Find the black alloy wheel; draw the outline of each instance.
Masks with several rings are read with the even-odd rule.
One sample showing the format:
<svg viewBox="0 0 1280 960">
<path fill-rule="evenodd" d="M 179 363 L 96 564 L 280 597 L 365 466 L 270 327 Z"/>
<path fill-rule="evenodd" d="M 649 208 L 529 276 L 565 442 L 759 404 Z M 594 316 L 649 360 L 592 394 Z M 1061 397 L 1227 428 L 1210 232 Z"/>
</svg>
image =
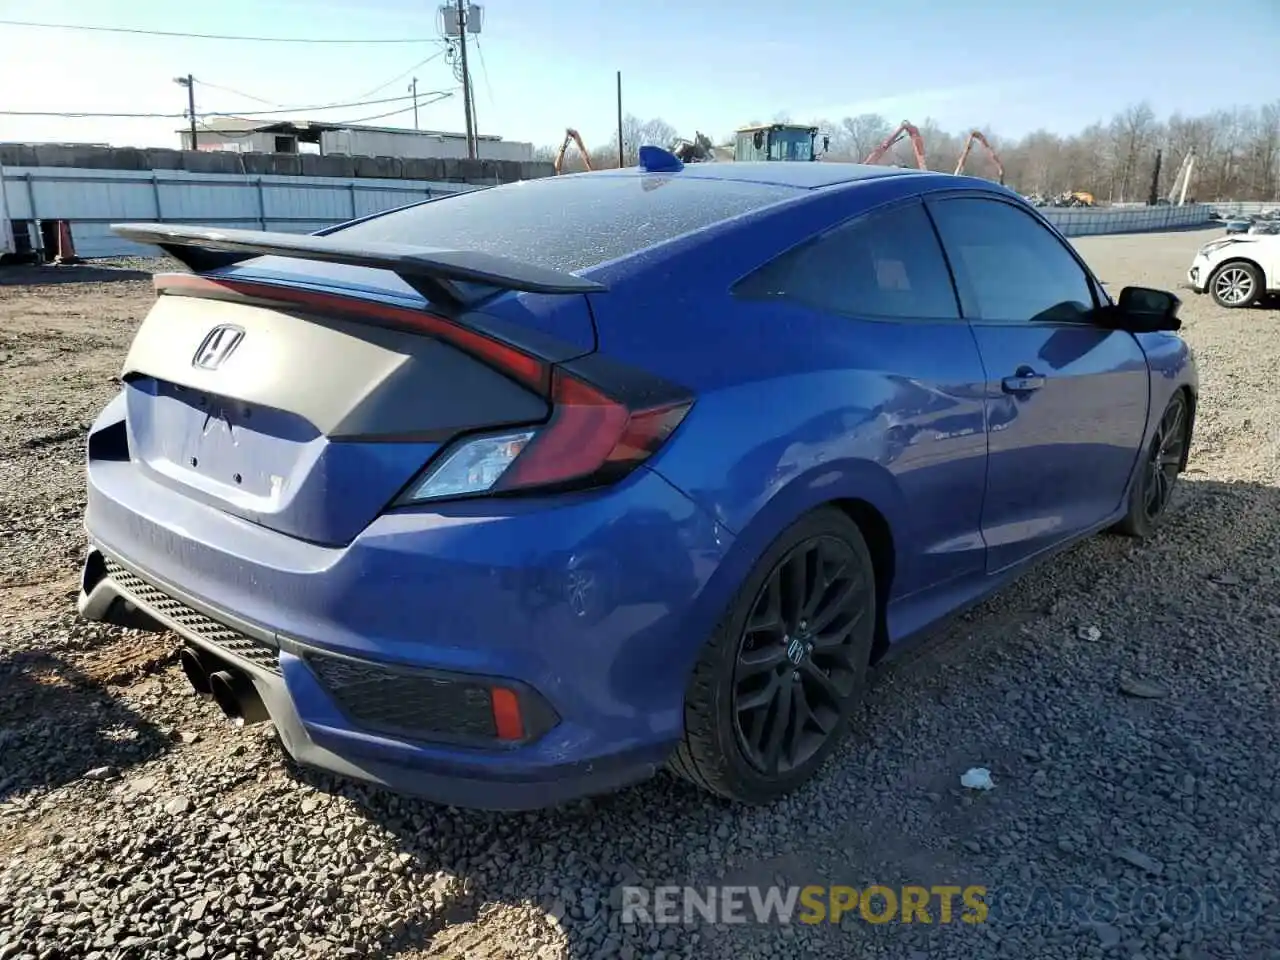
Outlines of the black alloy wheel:
<svg viewBox="0 0 1280 960">
<path fill-rule="evenodd" d="M 1126 514 L 1112 527 L 1113 532 L 1136 538 L 1145 538 L 1151 535 L 1166 514 L 1178 476 L 1184 466 L 1192 434 L 1192 407 L 1187 394 L 1179 389 L 1170 400 L 1161 417 L 1149 446 L 1143 455 L 1130 489 Z"/>
<path fill-rule="evenodd" d="M 1144 481 L 1144 514 L 1149 521 L 1154 521 L 1166 510 L 1186 451 L 1187 435 L 1187 405 L 1183 394 L 1178 393 L 1166 409 L 1158 427 L 1145 465 L 1146 473 Z"/>
<path fill-rule="evenodd" d="M 674 773 L 704 789 L 738 802 L 767 803 L 795 789 L 812 777 L 841 739 L 863 689 L 876 629 L 878 602 L 876 568 L 859 524 L 841 509 L 825 505 L 802 516 L 776 537 L 756 560 L 698 657 L 685 692 L 683 737 L 667 764 Z"/>
<path fill-rule="evenodd" d="M 770 777 L 784 774 L 810 760 L 837 729 L 844 705 L 861 671 L 852 634 L 867 610 L 862 601 L 863 575 L 850 544 L 836 537 L 820 536 L 796 545 L 775 568 L 760 590 L 742 633 L 733 678 L 733 707 L 740 748 L 753 767 Z"/>
</svg>

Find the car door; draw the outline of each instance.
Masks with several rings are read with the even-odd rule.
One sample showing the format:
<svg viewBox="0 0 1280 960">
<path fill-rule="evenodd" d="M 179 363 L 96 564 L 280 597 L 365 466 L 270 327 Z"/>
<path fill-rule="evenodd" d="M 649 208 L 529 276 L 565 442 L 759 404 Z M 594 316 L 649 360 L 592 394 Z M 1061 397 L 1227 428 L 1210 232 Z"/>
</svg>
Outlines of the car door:
<svg viewBox="0 0 1280 960">
<path fill-rule="evenodd" d="M 1149 400 L 1149 376 L 1145 354 L 1134 335 L 1093 325 L 1091 312 L 1103 296 L 1096 280 L 1069 246 L 1028 211 L 1002 197 L 969 195 L 930 200 L 929 207 L 954 273 L 965 314 L 973 330 L 986 371 L 986 402 L 989 455 L 982 521 L 989 572 L 996 572 L 1099 525 L 1120 508 L 1145 430 Z"/>
<path fill-rule="evenodd" d="M 828 456 L 835 458 L 847 449 L 873 458 L 892 478 L 904 508 L 901 526 L 893 529 L 896 561 L 892 600 L 923 596 L 932 589 L 964 577 L 985 575 L 985 548 L 978 530 L 986 475 L 983 395 L 985 375 L 972 333 L 963 319 L 941 246 L 921 201 L 916 197 L 866 213 L 775 260 L 740 284 L 734 295 L 767 308 L 776 326 L 821 331 L 822 342 L 810 343 L 823 364 L 842 371 L 827 381 L 844 394 L 827 399 L 831 409 L 844 418 L 841 434 Z M 891 635 L 909 632 L 929 612 L 913 601 L 908 612 L 889 610 Z M 819 420 L 813 426 L 813 442 L 832 432 Z"/>
</svg>

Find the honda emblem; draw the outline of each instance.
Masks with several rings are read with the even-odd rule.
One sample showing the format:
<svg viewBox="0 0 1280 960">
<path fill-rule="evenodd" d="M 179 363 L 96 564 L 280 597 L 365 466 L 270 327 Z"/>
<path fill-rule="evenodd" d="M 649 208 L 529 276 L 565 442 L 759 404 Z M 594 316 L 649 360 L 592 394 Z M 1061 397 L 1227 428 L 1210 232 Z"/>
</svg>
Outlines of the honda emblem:
<svg viewBox="0 0 1280 960">
<path fill-rule="evenodd" d="M 232 325 L 219 325 L 211 330 L 202 341 L 192 360 L 192 366 L 208 370 L 216 370 L 229 358 L 244 337 L 245 332 L 242 328 Z"/>
</svg>

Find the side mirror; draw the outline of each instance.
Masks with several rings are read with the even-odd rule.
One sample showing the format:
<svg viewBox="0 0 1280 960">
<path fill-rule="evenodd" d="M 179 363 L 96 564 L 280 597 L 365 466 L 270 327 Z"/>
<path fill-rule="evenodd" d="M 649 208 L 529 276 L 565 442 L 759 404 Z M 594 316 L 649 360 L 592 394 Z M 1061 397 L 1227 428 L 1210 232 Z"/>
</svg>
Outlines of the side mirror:
<svg viewBox="0 0 1280 960">
<path fill-rule="evenodd" d="M 1177 315 L 1181 305 L 1180 299 L 1172 292 L 1151 288 L 1129 286 L 1122 289 L 1115 307 L 1110 312 L 1112 317 L 1111 326 L 1134 333 L 1165 331 L 1175 331 L 1181 328 L 1181 322 Z"/>
</svg>

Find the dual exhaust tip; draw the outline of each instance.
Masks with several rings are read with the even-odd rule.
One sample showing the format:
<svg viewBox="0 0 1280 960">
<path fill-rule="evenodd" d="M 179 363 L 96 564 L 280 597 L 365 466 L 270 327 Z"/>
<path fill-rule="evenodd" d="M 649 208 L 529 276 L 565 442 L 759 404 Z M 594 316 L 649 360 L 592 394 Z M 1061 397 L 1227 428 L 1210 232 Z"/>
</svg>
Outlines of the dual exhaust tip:
<svg viewBox="0 0 1280 960">
<path fill-rule="evenodd" d="M 184 673 L 195 691 L 202 696 L 211 697 L 227 718 L 239 726 L 253 725 L 270 719 L 267 709 L 250 678 L 243 671 L 189 646 L 180 650 L 180 663 Z"/>
</svg>

